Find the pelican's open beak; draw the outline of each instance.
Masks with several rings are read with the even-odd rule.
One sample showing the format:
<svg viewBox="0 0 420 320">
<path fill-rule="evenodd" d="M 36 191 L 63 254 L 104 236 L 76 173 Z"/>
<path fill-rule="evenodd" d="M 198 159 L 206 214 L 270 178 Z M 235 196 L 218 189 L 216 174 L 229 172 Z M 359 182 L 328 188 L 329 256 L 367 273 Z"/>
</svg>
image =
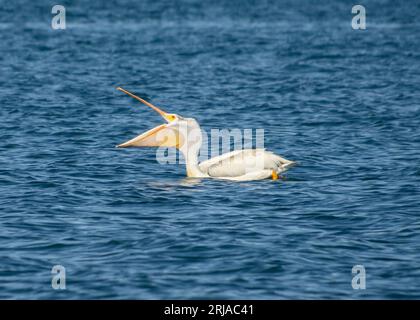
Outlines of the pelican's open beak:
<svg viewBox="0 0 420 320">
<path fill-rule="evenodd" d="M 128 141 L 118 145 L 116 146 L 120 148 L 129 147 L 161 147 L 179 147 L 180 143 L 180 135 L 177 126 L 173 125 L 174 116 L 165 112 L 157 107 L 137 96 L 119 87 L 116 89 L 125 93 L 143 103 L 151 108 L 161 115 L 168 123 L 160 125 Z"/>
</svg>

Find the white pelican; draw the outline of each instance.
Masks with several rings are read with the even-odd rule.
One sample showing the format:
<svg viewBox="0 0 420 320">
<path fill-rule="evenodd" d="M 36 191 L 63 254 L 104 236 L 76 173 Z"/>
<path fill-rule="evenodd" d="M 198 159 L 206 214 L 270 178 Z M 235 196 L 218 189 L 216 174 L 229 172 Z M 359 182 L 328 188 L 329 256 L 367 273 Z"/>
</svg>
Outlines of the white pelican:
<svg viewBox="0 0 420 320">
<path fill-rule="evenodd" d="M 285 159 L 271 152 L 265 151 L 265 149 L 250 149 L 238 150 L 223 154 L 202 162 L 198 163 L 198 155 L 202 142 L 202 136 L 200 127 L 196 120 L 192 118 L 185 118 L 175 114 L 166 113 L 159 108 L 120 87 L 116 88 L 148 106 L 160 114 L 167 123 L 158 126 L 124 143 L 117 145 L 118 148 L 135 147 L 176 147 L 181 151 L 185 159 L 187 176 L 195 178 L 214 178 L 240 181 L 259 180 L 269 178 L 274 180 L 278 179 L 278 175 L 286 170 L 295 164 L 295 162 Z"/>
</svg>

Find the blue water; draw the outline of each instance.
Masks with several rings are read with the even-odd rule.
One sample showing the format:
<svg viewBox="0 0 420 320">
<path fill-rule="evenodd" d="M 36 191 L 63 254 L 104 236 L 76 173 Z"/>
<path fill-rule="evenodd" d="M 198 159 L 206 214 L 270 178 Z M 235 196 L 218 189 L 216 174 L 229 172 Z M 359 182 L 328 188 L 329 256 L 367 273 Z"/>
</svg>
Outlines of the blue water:
<svg viewBox="0 0 420 320">
<path fill-rule="evenodd" d="M 0 298 L 49 299 L 128 298 L 132 299 L 203 298 L 285 299 L 332 298 L 343 299 L 420 298 L 420 3 L 416 1 L 363 1 L 367 12 L 367 30 L 351 29 L 353 1 L 142 1 L 61 1 L 67 8 L 67 30 L 51 30 L 51 1 L 0 1 Z M 204 129 L 264 128 L 266 148 L 300 163 L 288 172 L 282 181 L 234 182 L 185 179 L 185 166 L 157 164 L 155 149 L 115 149 L 115 145 L 161 123 L 161 119 L 146 107 L 114 89 L 123 86 L 168 111 L 196 118 Z M 66 267 L 66 290 L 51 289 L 51 269 L 55 264 Z M 366 271 L 366 290 L 352 290 L 352 266 L 363 265 Z"/>
</svg>

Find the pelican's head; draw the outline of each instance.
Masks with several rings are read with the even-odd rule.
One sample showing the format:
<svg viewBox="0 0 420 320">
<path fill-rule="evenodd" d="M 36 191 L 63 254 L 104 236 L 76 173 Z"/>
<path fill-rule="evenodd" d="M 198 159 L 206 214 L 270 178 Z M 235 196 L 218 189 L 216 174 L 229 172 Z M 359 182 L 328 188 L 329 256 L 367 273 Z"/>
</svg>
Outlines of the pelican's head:
<svg viewBox="0 0 420 320">
<path fill-rule="evenodd" d="M 175 147 L 181 149 L 188 148 L 188 142 L 201 142 L 201 132 L 198 123 L 193 118 L 185 118 L 173 113 L 168 113 L 135 95 L 119 87 L 117 89 L 140 101 L 157 112 L 167 123 L 158 126 L 124 143 L 117 145 L 118 148 L 131 147 Z"/>
</svg>

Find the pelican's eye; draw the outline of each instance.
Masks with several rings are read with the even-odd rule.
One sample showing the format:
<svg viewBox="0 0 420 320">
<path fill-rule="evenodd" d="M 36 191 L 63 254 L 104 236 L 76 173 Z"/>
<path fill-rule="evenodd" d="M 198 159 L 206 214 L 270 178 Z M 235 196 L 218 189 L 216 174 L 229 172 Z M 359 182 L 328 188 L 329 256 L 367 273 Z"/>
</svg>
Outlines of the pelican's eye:
<svg viewBox="0 0 420 320">
<path fill-rule="evenodd" d="M 168 114 L 170 115 L 167 115 L 167 119 L 170 121 L 175 121 L 176 120 L 176 116 L 172 114 Z"/>
</svg>

